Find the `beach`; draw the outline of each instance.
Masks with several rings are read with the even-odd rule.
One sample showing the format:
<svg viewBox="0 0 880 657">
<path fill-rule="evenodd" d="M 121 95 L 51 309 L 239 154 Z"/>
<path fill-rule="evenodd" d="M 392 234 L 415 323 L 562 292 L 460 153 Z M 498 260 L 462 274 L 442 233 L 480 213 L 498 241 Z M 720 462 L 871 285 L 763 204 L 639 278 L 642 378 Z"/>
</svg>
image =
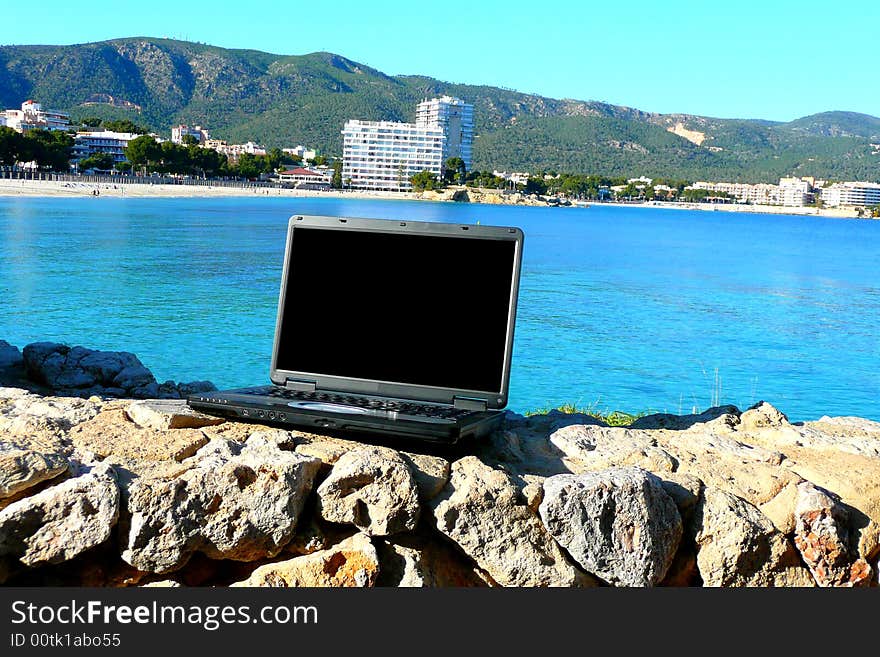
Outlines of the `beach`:
<svg viewBox="0 0 880 657">
<path fill-rule="evenodd" d="M 14 179 L 0 179 L 0 196 L 130 198 L 194 198 L 253 197 L 326 198 L 451 201 L 452 194 L 433 192 L 401 192 L 354 190 L 337 190 L 323 191 L 290 189 L 271 187 L 242 187 L 217 185 L 174 185 L 155 183 L 133 184 Z M 858 214 L 855 208 L 827 208 L 732 204 L 690 203 L 650 201 L 642 203 L 600 203 L 604 207 L 630 207 L 790 215 L 841 218 L 857 218 Z M 491 199 L 491 204 L 532 205 L 536 203 L 524 203 L 522 194 L 514 194 L 509 202 L 498 190 L 484 189 L 475 196 L 480 199 Z M 585 207 L 580 203 L 570 207 Z"/>
</svg>

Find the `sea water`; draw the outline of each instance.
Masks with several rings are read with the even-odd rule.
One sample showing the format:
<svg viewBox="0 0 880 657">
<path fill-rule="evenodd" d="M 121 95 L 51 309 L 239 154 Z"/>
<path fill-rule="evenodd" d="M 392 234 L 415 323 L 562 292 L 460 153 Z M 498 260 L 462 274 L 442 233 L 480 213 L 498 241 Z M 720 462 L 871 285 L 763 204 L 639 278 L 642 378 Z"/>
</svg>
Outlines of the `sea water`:
<svg viewBox="0 0 880 657">
<path fill-rule="evenodd" d="M 267 382 L 287 222 L 290 214 L 319 214 L 520 226 L 526 234 L 509 406 L 518 412 L 569 404 L 600 410 L 690 412 L 725 402 L 744 408 L 763 398 L 797 421 L 829 415 L 857 415 L 880 420 L 880 221 L 627 207 L 547 208 L 325 198 L 127 199 L 123 198 L 0 198 L 0 338 L 19 346 L 42 339 L 101 349 L 134 351 L 159 380 L 211 380 L 221 388 Z M 345 294 L 373 295 L 382 303 L 396 303 L 394 281 L 374 280 L 364 271 L 334 302 L 344 303 Z M 450 290 L 448 299 L 438 299 L 438 312 L 455 313 L 455 295 L 481 292 L 477 284 L 472 291 Z M 360 318 L 349 327 L 355 335 Z"/>
</svg>

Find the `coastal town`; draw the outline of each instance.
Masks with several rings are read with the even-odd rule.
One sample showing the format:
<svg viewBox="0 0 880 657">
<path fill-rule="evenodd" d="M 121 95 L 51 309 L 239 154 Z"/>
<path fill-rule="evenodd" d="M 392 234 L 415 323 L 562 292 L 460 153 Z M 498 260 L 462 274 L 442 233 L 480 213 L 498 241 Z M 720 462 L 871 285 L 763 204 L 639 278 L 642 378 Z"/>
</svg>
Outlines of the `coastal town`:
<svg viewBox="0 0 880 657">
<path fill-rule="evenodd" d="M 43 108 L 39 102 L 27 99 L 19 109 L 0 110 L 0 178 L 21 177 L 46 172 L 76 176 L 131 176 L 164 174 L 183 184 L 194 178 L 222 182 L 245 180 L 302 192 L 359 191 L 393 196 L 419 194 L 428 199 L 462 199 L 461 195 L 439 193 L 442 188 L 484 190 L 488 195 L 475 194 L 476 200 L 517 203 L 530 197 L 544 203 L 570 205 L 571 201 L 620 203 L 709 205 L 714 209 L 743 209 L 802 212 L 806 208 L 837 210 L 858 217 L 880 217 L 880 182 L 825 180 L 807 176 L 781 177 L 777 183 L 669 180 L 644 176 L 624 178 L 551 172 L 501 171 L 473 171 L 474 105 L 449 95 L 424 100 L 417 105 L 415 122 L 351 119 L 342 125 L 343 147 L 342 157 L 322 155 L 317 148 L 301 145 L 268 149 L 252 141 L 237 144 L 213 137 L 205 126 L 180 124 L 171 127 L 168 140 L 129 121 L 84 120 L 75 126 L 67 112 Z M 55 156 L 33 157 L 33 149 L 11 146 L 12 140 L 28 135 L 55 149 Z M 52 133 L 64 136 L 50 141 L 45 135 Z"/>
</svg>

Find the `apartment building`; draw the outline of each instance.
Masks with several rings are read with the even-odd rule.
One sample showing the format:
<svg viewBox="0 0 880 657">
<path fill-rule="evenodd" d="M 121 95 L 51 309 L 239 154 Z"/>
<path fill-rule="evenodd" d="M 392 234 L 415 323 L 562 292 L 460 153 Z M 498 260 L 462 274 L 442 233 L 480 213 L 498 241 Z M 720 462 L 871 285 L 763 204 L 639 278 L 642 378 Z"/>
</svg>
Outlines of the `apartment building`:
<svg viewBox="0 0 880 657">
<path fill-rule="evenodd" d="M 867 182 L 839 182 L 823 188 L 820 193 L 820 199 L 826 207 L 855 206 L 866 207 L 880 205 L 880 184 Z"/>
<path fill-rule="evenodd" d="M 82 131 L 75 134 L 75 141 L 72 153 L 72 159 L 77 162 L 98 153 L 107 153 L 112 155 L 116 163 L 126 162 L 125 149 L 130 141 L 140 136 L 139 134 L 108 131 Z"/>
<path fill-rule="evenodd" d="M 702 189 L 715 193 L 722 192 L 736 198 L 738 202 L 759 205 L 777 205 L 793 207 L 801 207 L 812 201 L 812 178 L 780 178 L 778 185 L 763 183 L 756 184 L 742 183 L 714 182 L 699 181 L 688 187 L 690 189 Z"/>
<path fill-rule="evenodd" d="M 473 106 L 457 98 L 445 96 L 421 102 L 416 108 L 416 123 L 354 120 L 346 121 L 343 130 L 343 181 L 355 188 L 394 191 L 408 191 L 412 189 L 410 178 L 421 171 L 428 171 L 438 178 L 442 176 L 445 161 L 452 157 L 459 157 L 464 161 L 466 169 L 470 169 L 472 158 L 473 124 Z"/>
<path fill-rule="evenodd" d="M 191 136 L 199 143 L 197 144 L 204 146 L 207 141 L 211 139 L 207 130 L 201 126 L 197 125 L 191 127 L 185 124 L 181 124 L 171 128 L 171 142 L 177 144 L 183 144 L 184 136 Z"/>
<path fill-rule="evenodd" d="M 342 131 L 344 152 L 342 176 L 344 183 L 356 188 L 392 191 L 409 191 L 413 188 L 409 178 L 422 171 L 428 171 L 438 177 L 442 177 L 446 135 L 440 126 L 418 126 L 414 124 L 384 121 L 351 120 L 346 122 Z"/>
<path fill-rule="evenodd" d="M 261 155 L 267 155 L 266 149 L 253 142 L 247 142 L 244 144 L 228 144 L 225 140 L 212 139 L 208 139 L 204 142 L 203 147 L 217 151 L 225 155 L 233 162 L 237 161 L 242 154 Z"/>
<path fill-rule="evenodd" d="M 69 114 L 55 110 L 43 109 L 41 104 L 31 100 L 27 100 L 21 106 L 21 110 L 9 109 L 5 110 L 5 125 L 22 133 L 34 129 L 61 130 L 67 130 L 70 126 Z"/>
<path fill-rule="evenodd" d="M 418 104 L 416 112 L 416 127 L 439 127 L 443 130 L 446 137 L 444 144 L 443 160 L 453 157 L 459 157 L 464 161 L 466 170 L 471 170 L 473 134 L 474 129 L 473 106 L 460 99 L 446 95 L 441 97 L 423 101 Z"/>
</svg>

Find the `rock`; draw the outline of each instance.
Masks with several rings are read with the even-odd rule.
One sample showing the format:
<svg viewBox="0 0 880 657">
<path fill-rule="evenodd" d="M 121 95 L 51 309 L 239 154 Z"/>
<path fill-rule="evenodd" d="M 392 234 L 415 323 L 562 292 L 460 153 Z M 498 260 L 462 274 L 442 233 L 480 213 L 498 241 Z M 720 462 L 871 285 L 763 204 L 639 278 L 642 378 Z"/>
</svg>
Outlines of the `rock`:
<svg viewBox="0 0 880 657">
<path fill-rule="evenodd" d="M 152 373 L 145 367 L 141 363 L 130 365 L 121 370 L 112 380 L 114 386 L 128 390 L 134 390 L 156 382 Z"/>
<path fill-rule="evenodd" d="M 193 457 L 194 466 L 172 480 L 134 480 L 129 491 L 128 509 L 131 515 L 130 527 L 123 559 L 140 570 L 161 573 L 171 572 L 182 567 L 194 552 L 200 552 L 213 559 L 252 561 L 277 555 L 293 536 L 297 522 L 320 465 L 319 461 L 281 449 L 267 440 L 249 442 L 243 446 L 234 441 L 212 440 Z"/>
<path fill-rule="evenodd" d="M 90 420 L 75 427 L 68 435 L 72 444 L 78 448 L 94 452 L 101 457 L 114 457 L 118 459 L 137 461 L 174 461 L 179 462 L 192 456 L 202 447 L 208 443 L 208 438 L 197 429 L 177 429 L 161 431 L 141 427 L 130 420 L 125 410 L 117 408 L 103 411 Z"/>
<path fill-rule="evenodd" d="M 177 588 L 182 587 L 180 583 L 173 580 L 168 579 L 164 580 L 160 580 L 140 585 L 143 588 Z"/>
<path fill-rule="evenodd" d="M 426 502 L 437 496 L 448 481 L 450 469 L 450 464 L 446 459 L 434 456 L 405 452 L 398 452 L 409 468 L 416 484 L 420 501 Z"/>
<path fill-rule="evenodd" d="M 363 534 L 358 533 L 336 545 L 325 550 L 287 560 L 264 565 L 257 568 L 248 579 L 232 584 L 233 587 L 371 587 L 375 584 L 379 569 L 377 553 L 369 538 Z"/>
<path fill-rule="evenodd" d="M 45 397 L 36 394 L 24 393 L 0 399 L 0 434 L 5 442 L 22 445 L 15 440 L 20 437 L 25 440 L 24 445 L 42 451 L 59 451 L 63 444 L 57 439 L 73 427 L 94 417 L 99 412 L 99 405 L 84 399 Z M 44 443 L 34 442 L 35 438 L 43 439 Z"/>
<path fill-rule="evenodd" d="M 438 494 L 448 480 L 449 472 L 449 462 L 445 459 L 435 456 L 399 451 L 398 453 L 408 466 L 418 486 L 419 496 L 422 501 L 428 501 Z M 338 438 L 294 432 L 296 445 L 295 452 L 321 459 L 327 472 L 344 454 L 363 448 L 363 443 Z"/>
<path fill-rule="evenodd" d="M 68 470 L 68 462 L 66 458 L 58 454 L 46 454 L 32 450 L 10 449 L 0 451 L 0 499 L 8 498 L 47 480 L 52 479 Z"/>
<path fill-rule="evenodd" d="M 204 414 L 190 408 L 184 400 L 163 400 L 153 399 L 151 400 L 137 401 L 130 404 L 126 412 L 131 420 L 142 427 L 160 430 L 188 428 L 199 428 L 223 423 L 224 419 Z"/>
<path fill-rule="evenodd" d="M 866 560 L 859 558 L 857 546 L 851 541 L 849 513 L 846 508 L 825 491 L 808 482 L 802 482 L 798 487 L 798 497 L 796 509 L 797 522 L 794 539 L 794 543 L 819 586 L 855 586 L 869 583 L 872 570 Z"/>
<path fill-rule="evenodd" d="M 23 364 L 23 357 L 20 350 L 16 347 L 3 340 L 0 340 L 0 370 L 2 370 L 17 367 Z"/>
<path fill-rule="evenodd" d="M 760 401 L 751 407 L 740 416 L 740 425 L 739 430 L 749 431 L 753 431 L 771 427 L 784 427 L 791 426 L 786 416 L 772 405 L 764 401 Z"/>
<path fill-rule="evenodd" d="M 544 481 L 544 498 L 540 505 L 540 516 L 552 536 L 585 570 L 610 583 L 627 586 L 653 586 L 663 579 L 677 551 L 682 533 L 682 523 L 674 501 L 665 491 L 660 478 L 640 468 L 631 466 L 578 475 L 556 475 Z"/>
<path fill-rule="evenodd" d="M 760 511 L 746 501 L 719 489 L 707 487 L 695 514 L 697 554 L 697 566 L 704 585 L 713 587 L 724 586 L 814 586 L 815 582 L 800 562 L 797 553 L 789 542 Z"/>
<path fill-rule="evenodd" d="M 592 578 L 579 571 L 571 565 L 534 512 L 530 510 L 510 476 L 506 473 L 489 467 L 472 455 L 452 463 L 450 480 L 440 495 L 431 502 L 438 529 L 457 544 L 468 555 L 496 582 L 504 586 L 587 586 L 595 583 Z"/>
<path fill-rule="evenodd" d="M 376 586 L 413 587 L 484 587 L 488 585 L 488 581 L 474 566 L 471 562 L 444 541 L 439 541 L 434 536 L 407 535 L 379 541 L 377 548 L 380 567 Z"/>
<path fill-rule="evenodd" d="M 577 425 L 571 425 L 557 430 L 550 435 L 549 441 L 569 458 L 577 461 L 575 469 L 581 471 L 598 470 L 629 465 L 636 465 L 655 473 L 672 472 L 677 468 L 677 460 L 657 444 L 657 440 L 646 432 L 632 431 L 627 429 Z"/>
<path fill-rule="evenodd" d="M 637 419 L 628 427 L 633 430 L 660 429 L 666 429 L 678 431 L 682 431 L 697 425 L 719 425 L 729 427 L 735 426 L 739 421 L 740 410 L 730 404 L 711 408 L 698 414 L 684 415 L 676 415 L 665 413 L 652 414 Z"/>
<path fill-rule="evenodd" d="M 368 535 L 381 536 L 413 530 L 417 524 L 420 510 L 418 488 L 406 462 L 395 450 L 375 447 L 363 447 L 346 453 L 339 458 L 328 477 L 317 489 L 319 514 L 326 520 L 331 522 L 352 524 Z"/>
<path fill-rule="evenodd" d="M 11 504 L 0 512 L 0 557 L 11 556 L 28 566 L 58 563 L 69 560 L 85 551 L 102 543 L 108 539 L 119 515 L 119 491 L 112 468 L 99 463 L 75 477 Z"/>
</svg>

